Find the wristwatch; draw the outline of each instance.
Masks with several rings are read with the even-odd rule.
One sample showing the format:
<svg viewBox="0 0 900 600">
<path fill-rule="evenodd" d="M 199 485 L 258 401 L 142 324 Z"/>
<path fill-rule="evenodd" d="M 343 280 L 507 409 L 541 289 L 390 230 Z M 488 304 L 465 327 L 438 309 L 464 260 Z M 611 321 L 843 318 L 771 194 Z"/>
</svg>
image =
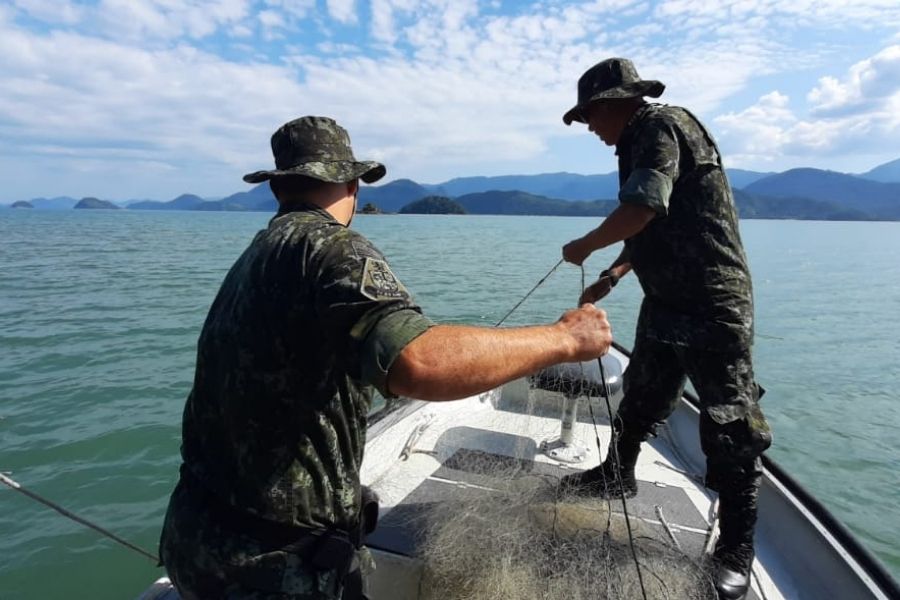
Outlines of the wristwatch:
<svg viewBox="0 0 900 600">
<path fill-rule="evenodd" d="M 607 276 L 610 280 L 610 286 L 615 287 L 619 281 L 619 277 L 612 273 L 610 269 L 605 269 L 600 273 L 599 278 L 601 279 Z"/>
</svg>

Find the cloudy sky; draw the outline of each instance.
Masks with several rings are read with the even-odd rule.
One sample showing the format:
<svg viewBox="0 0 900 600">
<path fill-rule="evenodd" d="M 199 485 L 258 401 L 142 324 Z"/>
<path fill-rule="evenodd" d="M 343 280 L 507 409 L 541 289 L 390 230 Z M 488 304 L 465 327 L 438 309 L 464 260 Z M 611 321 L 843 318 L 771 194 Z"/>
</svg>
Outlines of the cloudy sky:
<svg viewBox="0 0 900 600">
<path fill-rule="evenodd" d="M 247 189 L 242 173 L 270 166 L 269 135 L 283 122 L 306 113 L 333 116 L 350 131 L 358 158 L 385 161 L 389 179 L 405 177 L 432 184 L 457 176 L 547 172 L 606 173 L 616 169 L 612 154 L 581 126 L 565 127 L 560 116 L 574 103 L 576 78 L 587 68 L 607 56 L 629 56 L 643 77 L 667 83 L 664 101 L 689 107 L 709 125 L 725 153 L 727 166 L 776 172 L 801 165 L 857 173 L 900 157 L 900 3 L 895 0 L 663 0 L 536 1 L 460 0 L 5 0 L 0 3 L 0 202 L 61 195 L 118 200 L 140 198 L 167 200 L 185 191 L 212 198 Z"/>
</svg>

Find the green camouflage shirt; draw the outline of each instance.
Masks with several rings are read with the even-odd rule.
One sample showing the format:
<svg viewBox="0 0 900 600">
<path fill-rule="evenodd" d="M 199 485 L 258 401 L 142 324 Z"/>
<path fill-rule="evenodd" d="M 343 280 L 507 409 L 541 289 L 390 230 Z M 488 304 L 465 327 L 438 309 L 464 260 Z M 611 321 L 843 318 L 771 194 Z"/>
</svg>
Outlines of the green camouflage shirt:
<svg viewBox="0 0 900 600">
<path fill-rule="evenodd" d="M 188 473 L 224 503 L 267 520 L 309 527 L 351 527 L 357 519 L 360 501 L 359 474 L 373 385 L 387 396 L 386 377 L 390 365 L 404 347 L 431 326 L 387 264 L 383 255 L 363 236 L 337 222 L 322 209 L 306 206 L 274 216 L 267 229 L 259 232 L 228 273 L 209 312 L 199 340 L 195 380 L 184 410 L 182 456 Z"/>
<path fill-rule="evenodd" d="M 658 214 L 642 231 L 625 242 L 631 263 L 645 294 L 639 324 L 643 334 L 672 344 L 719 349 L 752 344 L 753 330 L 752 286 L 747 262 L 739 234 L 737 212 L 718 149 L 711 136 L 694 116 L 682 108 L 648 103 L 639 108 L 624 130 L 617 146 L 620 183 L 619 202 L 649 206 Z"/>
</svg>

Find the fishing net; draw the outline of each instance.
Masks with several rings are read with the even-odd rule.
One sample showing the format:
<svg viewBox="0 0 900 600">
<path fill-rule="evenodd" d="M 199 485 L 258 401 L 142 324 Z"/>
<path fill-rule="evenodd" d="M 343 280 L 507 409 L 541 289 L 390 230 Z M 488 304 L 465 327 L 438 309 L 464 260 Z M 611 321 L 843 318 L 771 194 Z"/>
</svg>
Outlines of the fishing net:
<svg viewBox="0 0 900 600">
<path fill-rule="evenodd" d="M 553 472 L 554 460 L 533 461 L 535 448 L 520 444 L 510 456 L 474 451 L 456 454 L 443 465 L 469 476 L 468 484 L 455 487 L 452 496 L 430 506 L 416 517 L 421 535 L 418 554 L 426 568 L 420 597 L 445 600 L 558 599 L 716 599 L 712 581 L 698 554 L 685 552 L 661 517 L 654 521 L 629 514 L 621 499 L 608 500 L 578 496 L 560 486 L 560 472 Z M 558 433 L 560 412 L 569 417 L 569 432 L 576 421 L 606 428 L 620 393 L 602 385 L 603 380 L 615 382 L 622 372 L 585 373 L 586 363 L 547 370 L 533 377 L 501 401 L 500 408 L 546 424 L 552 415 Z M 581 456 L 590 455 L 578 468 L 596 466 L 600 448 L 582 449 L 562 425 L 562 436 L 543 445 L 543 454 L 564 461 L 582 461 Z"/>
<path fill-rule="evenodd" d="M 452 497 L 419 515 L 422 540 L 419 551 L 426 569 L 422 598 L 470 600 L 523 599 L 569 600 L 605 598 L 614 599 L 716 599 L 710 576 L 697 557 L 686 554 L 667 536 L 662 526 L 630 515 L 627 521 L 619 499 L 607 500 L 577 496 L 562 487 L 556 474 L 536 474 L 525 466 L 528 461 L 514 461 L 486 453 L 470 452 L 451 465 L 458 470 L 482 475 L 477 484 L 456 489 Z M 534 397 L 546 399 L 547 392 L 531 390 L 531 407 L 538 407 Z"/>
<path fill-rule="evenodd" d="M 465 490 L 422 517 L 424 524 L 423 544 L 419 551 L 426 567 L 422 598 L 467 600 L 514 599 L 578 600 L 583 599 L 716 599 L 711 581 L 704 568 L 641 520 L 629 516 L 630 534 L 623 514 L 612 510 L 614 501 L 579 498 L 559 490 L 556 477 L 510 474 L 506 464 L 494 464 L 484 458 L 478 469 L 495 474 L 499 486 L 488 495 L 481 490 Z"/>
</svg>

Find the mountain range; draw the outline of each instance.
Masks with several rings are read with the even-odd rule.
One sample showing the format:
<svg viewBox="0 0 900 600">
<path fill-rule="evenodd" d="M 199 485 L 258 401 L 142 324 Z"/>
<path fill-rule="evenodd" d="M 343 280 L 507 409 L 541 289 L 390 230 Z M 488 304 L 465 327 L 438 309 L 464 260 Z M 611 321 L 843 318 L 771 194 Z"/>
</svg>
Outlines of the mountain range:
<svg viewBox="0 0 900 600">
<path fill-rule="evenodd" d="M 586 175 L 564 173 L 455 178 L 439 184 L 425 184 L 406 179 L 398 179 L 379 186 L 363 186 L 360 191 L 359 206 L 370 203 L 387 213 L 399 212 L 407 204 L 429 196 L 450 197 L 472 214 L 586 215 L 606 215 L 615 205 L 619 183 L 617 173 Z M 741 216 L 747 218 L 778 218 L 840 220 L 900 220 L 900 158 L 858 175 L 808 168 L 799 168 L 781 172 L 760 172 L 729 168 L 728 174 Z M 275 211 L 277 204 L 267 184 L 260 185 L 215 201 L 187 193 L 167 202 L 149 200 L 131 201 L 120 204 L 130 209 L 145 210 Z M 79 200 L 67 197 L 32 199 L 28 203 L 36 209 L 72 209 Z"/>
</svg>

